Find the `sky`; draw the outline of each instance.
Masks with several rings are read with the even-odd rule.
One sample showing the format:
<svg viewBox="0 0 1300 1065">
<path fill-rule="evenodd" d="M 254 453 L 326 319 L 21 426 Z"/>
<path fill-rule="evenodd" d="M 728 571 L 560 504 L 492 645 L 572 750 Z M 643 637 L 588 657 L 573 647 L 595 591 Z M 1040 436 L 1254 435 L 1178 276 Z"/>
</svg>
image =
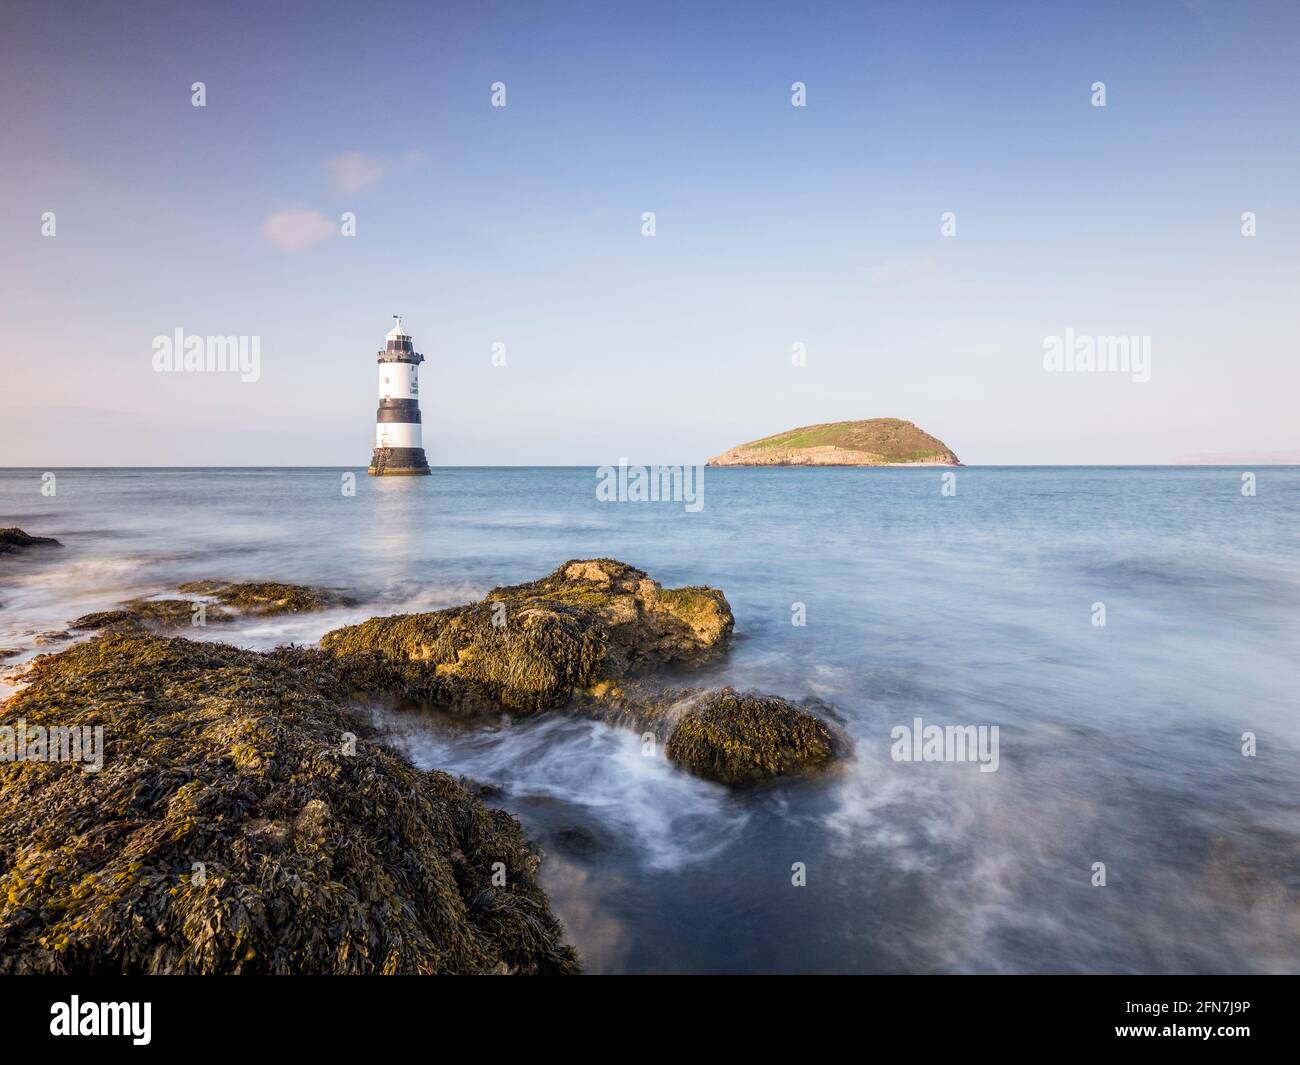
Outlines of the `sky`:
<svg viewBox="0 0 1300 1065">
<path fill-rule="evenodd" d="M 1299 454 L 1300 6 L 1294 3 L 637 3 L 99 4 L 5 0 L 0 22 L 0 465 L 365 465 L 373 442 L 377 350 L 398 312 L 426 358 L 420 377 L 425 446 L 433 465 L 696 463 L 739 443 L 800 425 L 869 417 L 905 417 L 942 439 L 968 464 L 1156 463 L 1227 454 L 1249 462 Z M 155 371 L 153 340 L 175 334 L 258 338 L 260 375 Z M 1121 372 L 1048 372 L 1044 345 L 1069 330 L 1079 337 L 1149 337 L 1149 381 Z"/>
</svg>

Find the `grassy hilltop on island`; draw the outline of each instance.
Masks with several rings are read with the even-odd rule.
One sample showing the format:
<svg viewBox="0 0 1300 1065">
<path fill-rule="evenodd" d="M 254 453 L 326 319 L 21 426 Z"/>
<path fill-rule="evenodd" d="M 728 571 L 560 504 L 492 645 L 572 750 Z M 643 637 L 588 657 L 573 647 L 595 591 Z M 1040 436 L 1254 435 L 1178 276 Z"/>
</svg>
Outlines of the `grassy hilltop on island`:
<svg viewBox="0 0 1300 1065">
<path fill-rule="evenodd" d="M 709 460 L 708 466 L 826 465 L 878 466 L 889 465 L 961 465 L 956 455 L 941 441 L 904 419 L 877 418 L 805 426 L 737 446 Z"/>
</svg>

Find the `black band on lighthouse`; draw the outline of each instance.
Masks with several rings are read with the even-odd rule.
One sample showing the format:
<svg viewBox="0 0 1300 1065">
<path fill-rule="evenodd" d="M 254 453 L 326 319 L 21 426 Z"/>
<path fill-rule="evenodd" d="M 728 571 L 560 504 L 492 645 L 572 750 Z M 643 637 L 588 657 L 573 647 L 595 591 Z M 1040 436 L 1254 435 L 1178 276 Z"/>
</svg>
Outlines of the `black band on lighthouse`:
<svg viewBox="0 0 1300 1065">
<path fill-rule="evenodd" d="M 412 401 L 403 401 L 409 405 L 398 408 L 388 407 L 381 403 L 377 411 L 376 423 L 418 423 L 422 422 L 421 413 L 417 405 Z"/>
</svg>

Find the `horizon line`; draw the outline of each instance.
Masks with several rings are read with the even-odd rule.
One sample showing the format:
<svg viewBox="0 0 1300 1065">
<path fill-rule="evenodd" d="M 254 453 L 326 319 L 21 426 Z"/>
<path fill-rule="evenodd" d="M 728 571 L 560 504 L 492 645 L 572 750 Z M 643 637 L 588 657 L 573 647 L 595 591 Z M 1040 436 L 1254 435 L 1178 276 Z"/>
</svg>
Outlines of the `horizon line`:
<svg viewBox="0 0 1300 1065">
<path fill-rule="evenodd" d="M 706 463 L 626 463 L 630 466 L 696 466 L 717 470 L 765 470 L 769 469 L 848 470 L 910 469 L 915 470 L 992 469 L 1129 469 L 1152 468 L 1225 468 L 1248 467 L 1300 468 L 1300 462 L 1261 462 L 1193 463 L 1187 462 L 1107 463 L 963 463 L 954 466 L 941 464 L 819 465 L 798 465 L 788 464 L 711 466 Z M 0 466 L 0 472 L 22 472 L 60 470 L 368 470 L 367 464 L 354 465 L 332 464 L 306 465 L 275 464 L 269 465 L 76 465 Z M 483 464 L 429 465 L 432 470 L 497 469 L 597 469 L 618 464 L 605 462 L 578 464 Z"/>
</svg>

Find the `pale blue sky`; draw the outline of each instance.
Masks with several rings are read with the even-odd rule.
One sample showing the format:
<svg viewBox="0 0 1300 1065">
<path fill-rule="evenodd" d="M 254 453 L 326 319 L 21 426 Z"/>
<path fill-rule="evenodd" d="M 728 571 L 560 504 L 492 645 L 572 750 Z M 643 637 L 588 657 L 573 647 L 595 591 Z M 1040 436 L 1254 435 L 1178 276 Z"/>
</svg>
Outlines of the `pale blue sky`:
<svg viewBox="0 0 1300 1065">
<path fill-rule="evenodd" d="M 434 464 L 582 464 L 699 461 L 736 443 L 800 424 L 872 416 L 911 418 L 974 463 L 1166 462 L 1196 452 L 1300 451 L 1297 371 L 1300 7 L 1292 3 L 994 4 L 514 4 L 220 5 L 20 3 L 0 11 L 0 464 L 365 464 L 372 441 L 376 350 L 398 311 L 428 359 L 421 372 L 426 447 Z M 1043 337 L 1065 331 L 1152 336 L 1152 380 L 1043 372 Z M 152 372 L 152 338 L 174 332 L 261 337 L 261 380 Z M 341 212 L 356 212 L 358 236 L 336 236 Z M 790 106 L 791 82 L 806 82 L 808 107 Z M 1241 212 L 1257 213 L 1258 237 L 1241 237 Z M 191 107 L 190 84 L 206 82 L 207 108 Z M 494 81 L 506 82 L 508 107 L 489 106 Z M 940 236 L 942 212 L 957 212 L 957 236 Z M 1091 85 L 1106 82 L 1107 108 L 1091 107 Z M 658 235 L 641 237 L 642 212 L 656 212 Z M 56 212 L 57 237 L 40 235 L 44 211 Z M 793 343 L 806 344 L 808 365 L 790 366 Z M 506 366 L 491 365 L 493 343 L 506 344 Z"/>
</svg>

